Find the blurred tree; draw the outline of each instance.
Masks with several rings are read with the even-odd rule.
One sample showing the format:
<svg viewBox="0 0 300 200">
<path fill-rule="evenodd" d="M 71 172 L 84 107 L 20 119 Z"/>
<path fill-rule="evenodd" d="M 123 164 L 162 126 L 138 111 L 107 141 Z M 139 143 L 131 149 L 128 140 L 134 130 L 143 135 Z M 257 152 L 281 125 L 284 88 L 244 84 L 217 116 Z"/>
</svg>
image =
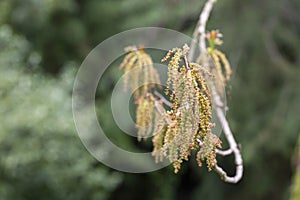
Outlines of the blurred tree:
<svg viewBox="0 0 300 200">
<path fill-rule="evenodd" d="M 299 121 L 300 83 L 300 59 L 298 55 L 300 51 L 300 2 L 296 0 L 261 1 L 253 0 L 238 0 L 218 1 L 208 25 L 208 29 L 219 28 L 224 34 L 225 42 L 222 49 L 229 54 L 229 59 L 234 69 L 234 75 L 232 83 L 232 94 L 228 96 L 230 109 L 229 118 L 237 138 L 241 142 L 245 165 L 245 175 L 241 183 L 236 186 L 229 186 L 221 182 L 217 177 L 197 168 L 195 162 L 185 166 L 179 175 L 173 176 L 168 169 L 145 175 L 125 174 L 122 179 L 121 173 L 112 173 L 100 165 L 87 154 L 77 137 L 71 120 L 70 95 L 74 70 L 90 50 L 104 39 L 120 31 L 141 26 L 161 26 L 178 30 L 191 34 L 204 1 L 190 0 L 141 1 L 137 0 L 104 0 L 100 1 L 92 0 L 0 0 L 1 39 L 0 44 L 0 89 L 1 98 L 0 103 L 1 120 L 0 133 L 0 184 L 0 199 L 89 199 L 93 195 L 100 198 L 97 192 L 114 199 L 246 199 L 287 199 L 289 195 L 292 173 L 290 162 L 300 129 Z M 116 75 L 112 72 L 106 79 L 108 85 L 97 102 L 98 108 L 108 113 L 109 109 L 104 104 L 109 96 L 109 89 L 113 86 Z M 115 125 L 109 118 L 104 116 L 107 130 L 116 130 Z M 36 72 L 41 68 L 45 71 L 57 74 L 56 78 Z M 21 37 L 6 32 L 18 32 Z M 121 180 L 122 182 L 116 190 L 113 190 Z M 223 165 L 230 170 L 230 163 Z M 120 143 L 129 141 L 122 138 Z M 71 60 L 76 64 L 68 64 Z M 52 174 L 60 174 L 59 178 Z M 95 180 L 97 176 L 103 177 Z"/>
<path fill-rule="evenodd" d="M 296 200 L 300 198 L 300 138 L 299 136 L 297 146 L 295 152 L 295 156 L 294 160 L 295 170 L 294 180 L 293 183 L 291 196 L 290 200 Z"/>
<path fill-rule="evenodd" d="M 30 44 L 23 38 L 14 34 L 9 26 L 1 26 L 0 31 L 0 64 L 1 68 L 0 79 L 0 119 L 1 123 L 0 130 L 0 150 L 1 154 L 0 161 L 0 199 L 59 199 L 63 200 L 70 199 L 106 199 L 110 193 L 122 180 L 122 174 L 115 172 L 111 172 L 105 167 L 98 165 L 96 160 L 91 157 L 84 148 L 76 134 L 71 111 L 71 99 L 70 95 L 74 77 L 74 68 L 72 63 L 65 67 L 64 71 L 56 80 L 32 71 L 25 70 L 24 65 L 38 65 L 40 60 L 39 54 L 35 52 L 28 52 Z"/>
<path fill-rule="evenodd" d="M 181 18 L 189 13 L 196 15 L 198 6 L 193 7 L 198 2 L 195 0 L 191 0 L 187 7 L 183 2 L 179 3 L 173 0 L 162 2 L 158 0 L 144 2 L 137 0 L 122 1 L 118 0 L 109 1 L 105 0 L 101 1 L 97 0 L 82 1 L 78 0 L 67 0 L 63 2 L 56 0 L 3 0 L 2 4 L 5 11 L 2 13 L 4 22 L 9 23 L 17 32 L 22 34 L 30 41 L 32 48 L 40 52 L 42 56 L 42 62 L 41 66 L 46 72 L 57 73 L 68 60 L 75 60 L 79 62 L 84 58 L 93 47 L 106 38 L 123 30 L 140 26 L 161 25 L 170 26 L 170 22 L 176 26 L 181 26 Z"/>
</svg>

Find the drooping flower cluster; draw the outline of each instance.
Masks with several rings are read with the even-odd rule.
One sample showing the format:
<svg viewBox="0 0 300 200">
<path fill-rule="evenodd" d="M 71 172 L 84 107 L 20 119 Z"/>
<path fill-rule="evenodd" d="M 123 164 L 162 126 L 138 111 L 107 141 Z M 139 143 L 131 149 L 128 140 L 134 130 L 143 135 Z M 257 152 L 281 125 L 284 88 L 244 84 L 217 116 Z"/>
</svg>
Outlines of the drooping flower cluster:
<svg viewBox="0 0 300 200">
<path fill-rule="evenodd" d="M 186 44 L 182 49 L 178 48 L 173 49 L 167 53 L 166 57 L 161 60 L 164 62 L 170 59 L 168 66 L 168 72 L 167 93 L 172 89 L 171 98 L 173 105 L 169 114 L 171 123 L 167 128 L 164 138 L 164 143 L 162 149 L 163 155 L 169 159 L 174 164 L 175 172 L 178 171 L 183 160 L 187 160 L 192 150 L 201 149 L 199 141 L 203 141 L 209 146 L 214 146 L 211 149 L 205 148 L 210 151 L 202 151 L 198 153 L 201 154 L 201 160 L 197 161 L 206 160 L 208 163 L 209 170 L 215 164 L 215 155 L 214 148 L 221 144 L 220 140 L 211 140 L 213 133 L 210 131 L 212 126 L 211 121 L 212 116 L 211 109 L 210 96 L 201 66 L 195 63 L 188 63 L 186 57 L 189 49 Z M 180 61 L 184 61 L 184 65 L 180 65 Z"/>
<path fill-rule="evenodd" d="M 220 39 L 223 37 L 219 30 L 212 30 L 206 34 L 206 39 L 208 40 L 209 46 L 207 49 L 207 51 L 214 65 L 215 66 L 210 68 L 215 77 L 214 78 L 214 83 L 216 86 L 219 93 L 222 94 L 223 92 L 224 86 L 226 85 L 226 81 L 228 81 L 229 80 L 232 73 L 230 65 L 224 53 L 214 47 L 217 45 L 220 45 L 224 42 Z"/>
<path fill-rule="evenodd" d="M 120 69 L 124 69 L 125 76 L 124 81 L 125 89 L 130 88 L 134 93 L 135 101 L 141 96 L 146 96 L 147 92 L 150 88 L 154 88 L 156 84 L 160 85 L 160 80 L 157 72 L 153 66 L 153 62 L 150 56 L 145 52 L 143 48 L 138 48 L 134 46 L 130 46 L 124 49 L 126 50 L 124 51 L 129 52 L 125 57 L 119 68 Z"/>
<path fill-rule="evenodd" d="M 157 161 L 161 161 L 165 158 L 172 162 L 176 173 L 179 171 L 182 162 L 189 159 L 192 151 L 198 151 L 196 159 L 200 167 L 205 160 L 210 171 L 216 163 L 216 148 L 221 146 L 221 142 L 217 136 L 212 133 L 211 129 L 213 125 L 211 121 L 212 120 L 211 95 L 206 82 L 206 76 L 213 76 L 207 69 L 196 63 L 189 63 L 187 60 L 187 55 L 189 51 L 189 47 L 185 44 L 182 48 L 174 48 L 167 53 L 161 62 L 168 62 L 168 74 L 167 87 L 165 91 L 166 98 L 170 101 L 168 106 L 164 106 L 163 95 L 159 96 L 153 92 L 155 85 L 150 85 L 143 87 L 137 91 L 133 91 L 136 101 L 137 106 L 136 115 L 136 122 L 138 129 L 138 140 L 148 137 L 153 132 L 153 155 Z M 146 76 L 151 77 L 157 81 L 158 76 L 153 64 L 149 65 L 152 58 L 142 50 L 131 48 L 129 53 L 125 58 L 120 67 L 125 69 L 125 72 L 137 68 L 141 70 L 134 74 L 125 81 L 130 80 L 130 88 L 134 90 L 140 77 L 146 78 Z M 148 63 L 148 67 L 144 66 Z"/>
</svg>

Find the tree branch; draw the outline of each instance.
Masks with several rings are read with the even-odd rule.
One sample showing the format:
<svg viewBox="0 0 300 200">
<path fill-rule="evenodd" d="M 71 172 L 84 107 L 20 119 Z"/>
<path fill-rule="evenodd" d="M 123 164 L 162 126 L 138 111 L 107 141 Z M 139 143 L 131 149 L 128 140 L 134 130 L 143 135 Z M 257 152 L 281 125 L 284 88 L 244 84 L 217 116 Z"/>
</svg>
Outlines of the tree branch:
<svg viewBox="0 0 300 200">
<path fill-rule="evenodd" d="M 158 91 L 154 90 L 153 93 L 155 95 L 160 99 L 158 100 L 153 96 L 151 94 L 150 99 L 151 100 L 154 102 L 154 106 L 156 110 L 160 115 L 164 117 L 164 120 L 167 125 L 170 125 L 171 123 L 171 121 L 167 118 L 165 109 L 163 108 L 162 103 L 164 103 L 170 107 L 172 106 L 172 103 L 170 102 L 161 95 Z M 160 104 L 162 105 L 159 105 Z"/>
<path fill-rule="evenodd" d="M 183 58 L 185 66 L 185 67 L 187 71 L 190 70 L 190 69 L 187 57 L 188 56 L 184 55 Z"/>
<path fill-rule="evenodd" d="M 171 108 L 172 107 L 172 103 L 167 100 L 164 96 L 157 91 L 155 89 L 154 94 L 154 95 L 158 97 L 160 101 L 164 103 L 166 105 Z"/>
<path fill-rule="evenodd" d="M 228 154 L 230 151 L 230 154 L 233 153 L 235 157 L 236 173 L 233 177 L 228 176 L 226 172 L 220 167 L 219 167 L 217 163 L 215 167 L 216 172 L 220 174 L 224 181 L 232 183 L 236 183 L 242 178 L 243 172 L 243 162 L 241 154 L 237 144 L 234 138 L 222 107 L 218 106 L 219 105 L 217 104 L 221 102 L 217 102 L 220 98 L 216 91 L 213 84 L 212 90 L 212 94 L 217 105 L 216 108 L 216 112 L 219 120 L 222 126 L 223 131 L 227 140 L 229 144 L 229 149 L 225 151 L 217 151 L 219 155 L 230 155 Z"/>
<path fill-rule="evenodd" d="M 230 148 L 226 150 L 224 150 L 216 149 L 216 153 L 222 156 L 226 156 L 232 154 L 232 152 L 233 152 L 231 148 Z"/>
<path fill-rule="evenodd" d="M 222 178 L 226 182 L 233 183 L 237 183 L 242 178 L 243 172 L 243 162 L 241 154 L 237 144 L 234 138 L 223 110 L 224 106 L 220 96 L 217 92 L 216 87 L 212 81 L 210 85 L 212 94 L 213 102 L 216 106 L 216 112 L 226 138 L 229 144 L 229 149 L 224 151 L 222 150 L 216 149 L 216 153 L 222 156 L 231 155 L 229 154 L 233 153 L 235 157 L 236 172 L 234 176 L 228 176 L 226 172 L 224 171 L 222 167 L 218 166 L 218 164 L 215 165 L 215 170 Z M 194 42 L 199 40 L 199 44 L 200 52 L 203 56 L 207 54 L 206 49 L 205 36 L 206 24 L 214 4 L 217 0 L 207 0 L 207 1 L 201 13 L 195 30 L 193 36 Z M 190 52 L 189 59 L 192 60 L 195 52 L 195 43 L 192 43 Z M 205 63 L 203 64 L 207 65 L 210 63 Z"/>
<path fill-rule="evenodd" d="M 196 47 L 196 43 L 199 39 L 199 45 L 201 53 L 206 51 L 205 39 L 205 35 L 206 25 L 209 17 L 212 10 L 213 6 L 217 0 L 207 0 L 201 13 L 200 14 L 199 19 L 197 23 L 196 27 L 194 31 L 193 36 L 194 41 L 191 43 L 191 47 L 188 59 L 189 61 L 193 60 L 193 59 L 195 52 Z"/>
<path fill-rule="evenodd" d="M 155 108 L 160 115 L 164 116 L 164 119 L 167 125 L 170 125 L 171 124 L 170 120 L 166 117 L 164 111 L 162 111 L 158 105 L 159 102 L 155 100 L 154 99 L 154 104 Z"/>
</svg>

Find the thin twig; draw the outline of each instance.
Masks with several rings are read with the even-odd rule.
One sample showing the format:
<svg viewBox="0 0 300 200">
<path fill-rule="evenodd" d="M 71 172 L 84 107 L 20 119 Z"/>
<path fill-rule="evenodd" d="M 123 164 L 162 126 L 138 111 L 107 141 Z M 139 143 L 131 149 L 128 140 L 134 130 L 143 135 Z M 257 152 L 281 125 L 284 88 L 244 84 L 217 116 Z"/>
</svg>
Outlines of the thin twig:
<svg viewBox="0 0 300 200">
<path fill-rule="evenodd" d="M 237 144 L 234 138 L 223 110 L 224 104 L 221 99 L 215 87 L 214 83 L 210 83 L 211 90 L 214 103 L 216 106 L 216 112 L 226 138 L 229 144 L 229 149 L 225 151 L 217 149 L 216 153 L 223 156 L 233 153 L 235 157 L 236 172 L 234 176 L 228 176 L 226 172 L 217 164 L 215 166 L 215 171 L 220 174 L 223 180 L 230 183 L 237 183 L 242 178 L 243 172 L 243 162 L 241 154 Z M 214 4 L 217 0 L 207 0 L 207 1 L 201 13 L 195 30 L 193 36 L 195 40 L 199 39 L 200 54 L 206 55 L 206 49 L 205 36 L 206 24 Z M 193 59 L 194 54 L 196 46 L 192 42 L 190 53 L 189 59 Z M 203 63 L 207 65 L 209 63 Z"/>
<path fill-rule="evenodd" d="M 206 51 L 205 36 L 206 25 L 211 12 L 214 5 L 216 1 L 217 0 L 208 0 L 205 5 L 202 12 L 199 18 L 199 25 L 198 29 L 199 39 L 199 45 L 201 53 Z"/>
<path fill-rule="evenodd" d="M 155 89 L 154 94 L 154 95 L 158 97 L 160 100 L 162 102 L 166 105 L 171 108 L 173 104 L 169 101 L 161 94 L 157 91 Z"/>
<path fill-rule="evenodd" d="M 220 174 L 224 180 L 225 181 L 231 183 L 236 183 L 242 178 L 243 172 L 243 162 L 240 150 L 234 138 L 228 122 L 225 116 L 225 114 L 223 110 L 223 103 L 219 95 L 216 91 L 214 84 L 211 84 L 212 97 L 214 97 L 214 102 L 216 105 L 216 112 L 219 120 L 222 126 L 222 129 L 224 133 L 229 145 L 229 149 L 231 150 L 235 157 L 236 173 L 233 177 L 228 176 L 224 170 L 216 164 L 215 168 L 216 172 Z"/>
<path fill-rule="evenodd" d="M 169 101 L 164 98 L 160 93 L 155 90 L 154 90 L 153 94 L 154 94 L 160 98 L 158 101 L 158 99 L 151 95 L 149 95 L 150 99 L 150 100 L 154 102 L 154 106 L 157 111 L 160 115 L 164 117 L 164 121 L 165 121 L 168 126 L 169 124 L 170 126 L 171 122 L 169 119 L 166 115 L 166 111 L 161 104 L 162 104 L 164 100 L 166 105 L 167 104 L 172 105 Z"/>
<path fill-rule="evenodd" d="M 217 1 L 215 0 L 207 0 L 201 13 L 200 14 L 199 19 L 197 23 L 196 27 L 193 34 L 193 41 L 191 44 L 188 60 L 190 61 L 194 59 L 193 58 L 195 53 L 196 46 L 196 42 L 198 41 L 199 38 L 199 45 L 201 53 L 206 51 L 205 39 L 205 35 L 206 25 L 211 12 L 215 2 Z"/>
<path fill-rule="evenodd" d="M 170 120 L 166 117 L 164 111 L 162 111 L 158 105 L 159 102 L 155 100 L 154 101 L 154 105 L 156 109 L 160 115 L 164 116 L 164 119 L 167 125 L 170 125 L 171 124 Z"/>
<path fill-rule="evenodd" d="M 185 67 L 187 71 L 191 69 L 190 68 L 186 54 L 185 56 L 184 54 L 183 58 L 185 66 Z"/>
<path fill-rule="evenodd" d="M 226 156 L 232 154 L 232 152 L 233 152 L 231 148 L 230 148 L 226 150 L 224 150 L 216 149 L 216 153 L 222 156 Z"/>
</svg>

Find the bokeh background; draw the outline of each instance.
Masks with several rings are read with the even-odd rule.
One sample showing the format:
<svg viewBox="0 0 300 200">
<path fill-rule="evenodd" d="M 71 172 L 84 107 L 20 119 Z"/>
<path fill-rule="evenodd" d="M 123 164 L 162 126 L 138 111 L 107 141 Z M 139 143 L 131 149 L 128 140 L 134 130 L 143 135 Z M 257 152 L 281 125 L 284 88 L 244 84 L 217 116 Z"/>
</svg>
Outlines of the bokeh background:
<svg viewBox="0 0 300 200">
<path fill-rule="evenodd" d="M 82 61 L 95 46 L 110 36 L 129 29 L 146 26 L 158 26 L 176 30 L 191 36 L 201 10 L 204 0 L 52 0 L 0 0 L 0 7 L 0 200 L 79 200 L 83 199 L 102 200 L 131 199 L 158 200 L 233 199 L 231 200 L 300 199 L 300 172 L 297 178 L 297 167 L 300 171 L 300 153 L 297 143 L 300 129 L 300 0 L 294 0 L 221 0 L 216 4 L 208 25 L 208 29 L 220 29 L 224 36 L 224 45 L 220 48 L 226 52 L 234 70 L 234 74 L 228 92 L 228 118 L 236 137 L 242 148 L 245 170 L 243 180 L 234 186 L 221 181 L 216 173 L 206 171 L 205 167 L 199 168 L 193 159 L 184 163 L 180 173 L 175 175 L 171 166 L 158 171 L 144 174 L 129 174 L 110 169 L 93 158 L 83 146 L 76 132 L 72 116 L 71 104 L 72 86 L 77 71 Z M 100 122 L 109 137 L 120 146 L 135 150 L 151 149 L 151 143 L 140 144 L 133 138 L 120 131 L 112 119 L 109 101 L 113 87 L 120 75 L 117 67 L 121 60 L 117 60 L 107 71 L 97 90 L 96 105 Z M 219 160 L 227 170 L 233 173 L 233 157 Z"/>
</svg>

